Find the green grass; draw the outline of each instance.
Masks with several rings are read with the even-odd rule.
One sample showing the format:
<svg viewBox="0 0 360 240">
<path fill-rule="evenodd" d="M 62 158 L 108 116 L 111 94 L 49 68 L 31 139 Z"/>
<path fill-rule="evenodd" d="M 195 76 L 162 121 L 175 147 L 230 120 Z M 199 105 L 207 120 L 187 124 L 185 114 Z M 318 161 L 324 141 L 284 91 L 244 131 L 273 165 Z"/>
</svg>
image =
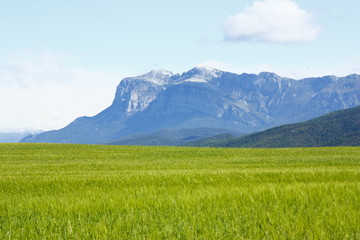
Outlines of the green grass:
<svg viewBox="0 0 360 240">
<path fill-rule="evenodd" d="M 241 149 L 162 147 L 142 147 L 42 144 L 0 144 L 0 239 L 360 239 L 360 147 L 341 148 Z"/>
</svg>

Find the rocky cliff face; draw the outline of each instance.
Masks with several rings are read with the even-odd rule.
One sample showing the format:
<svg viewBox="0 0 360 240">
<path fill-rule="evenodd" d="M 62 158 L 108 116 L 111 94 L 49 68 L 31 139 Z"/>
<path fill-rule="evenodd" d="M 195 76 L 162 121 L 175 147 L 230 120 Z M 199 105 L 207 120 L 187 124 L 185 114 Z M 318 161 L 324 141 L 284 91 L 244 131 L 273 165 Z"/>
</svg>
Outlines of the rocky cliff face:
<svg viewBox="0 0 360 240">
<path fill-rule="evenodd" d="M 205 127 L 230 129 L 240 132 L 252 132 L 284 124 L 302 121 L 333 111 L 352 107 L 360 105 L 360 75 L 351 75 L 340 78 L 333 76 L 328 76 L 320 78 L 310 78 L 299 80 L 283 78 L 273 73 L 247 74 L 236 74 L 208 68 L 195 68 L 182 74 L 173 74 L 167 71 L 154 71 L 137 77 L 125 78 L 120 82 L 112 105 L 94 117 L 80 117 L 63 129 L 43 133 L 22 139 L 26 142 L 57 142 L 80 143 L 99 143 L 111 141 L 129 134 L 140 132 L 150 132 L 165 128 L 171 129 Z"/>
</svg>

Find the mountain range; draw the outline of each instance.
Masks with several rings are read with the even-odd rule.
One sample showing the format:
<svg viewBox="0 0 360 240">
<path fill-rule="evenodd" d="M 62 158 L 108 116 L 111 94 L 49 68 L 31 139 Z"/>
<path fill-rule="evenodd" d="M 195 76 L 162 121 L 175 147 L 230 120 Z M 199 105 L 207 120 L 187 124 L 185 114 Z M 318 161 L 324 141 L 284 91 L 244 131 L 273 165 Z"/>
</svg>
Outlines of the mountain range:
<svg viewBox="0 0 360 240">
<path fill-rule="evenodd" d="M 214 69 L 196 67 L 187 72 L 178 75 L 165 70 L 152 71 L 141 76 L 125 78 L 118 85 L 113 103 L 107 109 L 92 117 L 80 117 L 62 129 L 42 133 L 25 137 L 22 142 L 86 143 L 92 144 L 113 142 L 130 135 L 137 134 L 148 134 L 163 129 L 172 129 L 209 128 L 224 129 L 244 133 L 250 133 L 281 125 L 303 121 L 334 111 L 354 107 L 360 105 L 360 75 L 355 74 L 344 77 L 327 76 L 316 78 L 307 78 L 299 80 L 281 77 L 274 73 L 264 72 L 257 74 L 237 74 Z"/>
<path fill-rule="evenodd" d="M 38 134 L 42 132 L 38 130 L 28 130 L 26 131 L 8 131 L 0 132 L 0 143 L 13 143 L 18 142 L 25 137 L 31 134 Z"/>
</svg>

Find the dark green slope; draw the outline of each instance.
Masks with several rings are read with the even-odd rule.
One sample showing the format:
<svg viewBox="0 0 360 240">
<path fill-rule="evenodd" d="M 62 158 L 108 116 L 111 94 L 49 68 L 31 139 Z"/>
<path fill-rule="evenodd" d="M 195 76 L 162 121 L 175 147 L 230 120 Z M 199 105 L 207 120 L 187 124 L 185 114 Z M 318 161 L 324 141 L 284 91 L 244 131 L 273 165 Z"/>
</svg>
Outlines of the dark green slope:
<svg viewBox="0 0 360 240">
<path fill-rule="evenodd" d="M 153 133 L 145 134 L 136 134 L 125 137 L 112 142 L 106 143 L 112 145 L 133 145 L 156 146 L 168 146 L 187 145 L 186 143 L 218 135 L 225 134 L 233 135 L 237 136 L 244 135 L 231 130 L 224 129 L 210 128 L 191 128 L 187 129 L 182 129 L 174 130 L 168 129 L 164 129 L 157 131 Z"/>
<path fill-rule="evenodd" d="M 284 147 L 311 147 L 334 146 L 360 146 L 360 106 L 354 108 L 333 112 L 305 122 L 281 126 L 277 127 L 224 142 L 220 142 L 215 146 L 220 147 L 267 147 L 271 148 Z"/>
<path fill-rule="evenodd" d="M 180 144 L 180 146 L 184 146 L 201 147 L 216 147 L 222 144 L 225 144 L 231 140 L 233 140 L 237 138 L 237 137 L 231 134 L 225 133 L 227 134 L 222 134 L 214 136 L 204 138 L 197 140 L 189 141 L 182 144 Z"/>
</svg>

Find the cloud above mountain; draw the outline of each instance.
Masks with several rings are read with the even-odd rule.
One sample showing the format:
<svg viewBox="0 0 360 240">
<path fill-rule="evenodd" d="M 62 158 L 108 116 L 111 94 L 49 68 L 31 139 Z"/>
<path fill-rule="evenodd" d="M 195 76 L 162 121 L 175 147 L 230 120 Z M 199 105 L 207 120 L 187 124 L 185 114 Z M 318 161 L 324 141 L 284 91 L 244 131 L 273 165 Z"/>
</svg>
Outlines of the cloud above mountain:
<svg viewBox="0 0 360 240">
<path fill-rule="evenodd" d="M 234 15 L 229 16 L 224 22 L 223 26 L 224 34 L 224 39 L 230 41 L 251 41 L 260 42 L 283 43 L 295 43 L 312 42 L 318 38 L 320 31 L 320 27 L 313 22 L 313 14 L 301 8 L 294 2 L 290 0 L 265 0 L 263 1 L 255 1 L 253 5 Z"/>
<path fill-rule="evenodd" d="M 51 83 L 68 81 L 71 78 L 70 73 L 67 69 L 60 67 L 58 59 L 60 57 L 52 52 L 48 51 L 39 54 L 32 52 L 23 52 L 12 56 L 4 63 L 0 63 L 0 86 L 17 86 L 21 87 L 26 88 L 34 86 L 39 86 Z"/>
<path fill-rule="evenodd" d="M 99 70 L 89 70 L 71 67 L 65 62 L 72 57 L 63 54 L 50 51 L 40 52 L 26 51 L 17 53 L 0 63 L 0 97 L 2 116 L 0 120 L 0 131 L 22 130 L 35 129 L 49 129 L 60 128 L 78 116 L 80 111 L 82 115 L 93 115 L 111 103 L 115 88 L 119 80 L 125 76 L 121 74 Z"/>
</svg>

